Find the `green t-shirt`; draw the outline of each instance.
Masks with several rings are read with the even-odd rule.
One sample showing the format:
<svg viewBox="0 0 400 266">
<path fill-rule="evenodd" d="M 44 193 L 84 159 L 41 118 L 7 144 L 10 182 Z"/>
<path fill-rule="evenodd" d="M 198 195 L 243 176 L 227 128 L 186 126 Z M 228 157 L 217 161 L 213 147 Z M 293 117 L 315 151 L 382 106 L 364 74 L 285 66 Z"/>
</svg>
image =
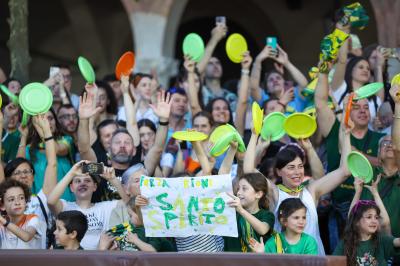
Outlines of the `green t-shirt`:
<svg viewBox="0 0 400 266">
<path fill-rule="evenodd" d="M 15 129 L 15 131 L 7 133 L 3 131 L 3 139 L 6 135 L 6 137 L 2 143 L 2 152 L 1 150 L 2 160 L 6 163 L 7 163 L 12 160 L 15 159 L 18 151 L 18 147 L 20 142 L 20 138 L 21 136 L 19 131 Z"/>
<path fill-rule="evenodd" d="M 318 245 L 315 239 L 311 236 L 305 233 L 302 233 L 299 241 L 295 244 L 289 244 L 286 239 L 284 232 L 280 233 L 279 234 L 282 243 L 283 253 L 288 254 L 299 254 L 318 255 Z M 277 246 L 275 241 L 275 237 L 272 237 L 266 242 L 265 247 L 265 253 L 277 253 Z"/>
<path fill-rule="evenodd" d="M 383 202 L 386 209 L 389 214 L 391 226 L 391 232 L 394 237 L 400 237 L 400 209 L 398 204 L 400 203 L 400 176 L 398 171 L 396 174 L 390 177 L 382 177 L 378 185 L 378 190 Z M 364 188 L 361 195 L 361 199 L 366 199 L 373 200 L 373 196 L 368 189 Z M 383 173 L 383 169 L 380 167 L 374 167 L 374 181 L 378 174 Z"/>
<path fill-rule="evenodd" d="M 224 242 L 225 246 L 223 250 L 233 252 L 251 252 L 251 248 L 249 246 L 249 242 L 250 238 L 253 238 L 260 242 L 260 237 L 261 237 L 241 215 L 237 214 L 238 238 L 230 237 L 224 237 Z M 257 219 L 268 224 L 270 227 L 270 231 L 266 235 L 262 236 L 265 243 L 269 237 L 271 232 L 272 232 L 275 220 L 274 214 L 268 210 L 260 209 L 257 213 L 253 214 Z"/>
<path fill-rule="evenodd" d="M 26 159 L 30 160 L 32 161 L 35 171 L 34 181 L 32 189 L 32 193 L 37 194 L 42 189 L 44 181 L 45 170 L 47 166 L 47 160 L 46 155 L 44 149 L 36 149 L 32 152 L 36 160 L 31 160 L 30 152 L 30 144 L 26 148 Z M 73 160 L 72 162 L 71 151 L 67 156 L 57 156 L 57 180 L 58 182 L 68 173 L 72 166 Z M 68 186 L 60 198 L 69 201 L 73 201 L 76 199 Z M 73 139 L 69 136 L 63 136 L 62 138 L 56 141 L 68 145 L 71 149 L 73 143 Z"/>
<path fill-rule="evenodd" d="M 335 170 L 339 167 L 340 163 L 339 142 L 339 135 L 340 123 L 336 118 L 334 125 L 332 127 L 330 132 L 326 138 L 327 159 L 328 163 L 328 172 Z M 351 135 L 351 145 L 357 149 L 368 155 L 373 156 L 377 156 L 378 150 L 378 146 L 379 140 L 385 135 L 369 130 L 362 139 L 358 139 Z M 351 176 L 344 182 L 332 192 L 332 198 L 336 203 L 340 203 L 348 201 L 351 201 L 354 195 L 354 178 Z"/>
<path fill-rule="evenodd" d="M 348 247 L 357 249 L 356 260 L 359 265 L 377 265 L 382 266 L 387 265 L 387 260 L 391 257 L 393 257 L 398 250 L 394 248 L 393 241 L 394 237 L 390 236 L 378 235 L 378 242 L 375 250 L 373 240 L 361 241 L 360 242 L 357 247 Z M 344 255 L 344 249 L 343 240 L 341 240 L 335 250 L 333 255 Z"/>
</svg>

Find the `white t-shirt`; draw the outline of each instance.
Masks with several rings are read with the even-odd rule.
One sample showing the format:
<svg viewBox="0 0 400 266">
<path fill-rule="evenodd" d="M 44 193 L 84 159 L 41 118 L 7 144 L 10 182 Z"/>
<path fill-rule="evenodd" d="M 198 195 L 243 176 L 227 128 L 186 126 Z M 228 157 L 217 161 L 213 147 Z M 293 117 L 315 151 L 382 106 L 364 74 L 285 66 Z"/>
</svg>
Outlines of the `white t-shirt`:
<svg viewBox="0 0 400 266">
<path fill-rule="evenodd" d="M 42 237 L 46 236 L 45 235 L 45 230 L 46 226 L 39 219 L 35 214 L 26 215 L 26 217 L 22 224 L 18 225 L 21 229 L 25 230 L 29 227 L 32 227 L 36 229 L 36 233 L 34 237 L 30 241 L 26 242 L 20 239 L 14 234 L 3 226 L 0 226 L 0 249 L 43 249 L 42 245 L 43 245 Z"/>
<path fill-rule="evenodd" d="M 68 202 L 64 200 L 61 200 L 63 205 L 63 211 L 76 210 L 80 211 L 87 217 L 88 221 L 88 229 L 84 237 L 81 242 L 81 246 L 86 250 L 93 250 L 97 249 L 100 238 L 102 232 L 109 229 L 109 222 L 111 213 L 113 209 L 117 206 L 118 200 L 109 201 L 105 201 L 96 203 L 91 207 L 87 209 L 83 209 L 74 202 Z"/>
<path fill-rule="evenodd" d="M 49 220 L 48 222 L 48 226 L 50 227 L 53 220 L 53 218 L 47 204 L 47 198 L 45 194 L 44 194 L 42 190 L 40 190 L 40 192 L 36 195 L 32 195 L 30 200 L 27 205 L 27 210 L 26 208 L 25 214 L 34 214 L 37 216 L 41 223 L 45 225 L 45 228 L 47 228 L 46 221 L 44 214 L 40 205 L 39 199 L 37 198 L 40 198 L 42 202 L 46 212 Z M 46 234 L 44 234 L 42 238 L 43 244 L 43 249 L 46 249 Z"/>
<path fill-rule="evenodd" d="M 155 114 L 153 110 L 149 107 L 146 111 L 142 113 L 140 110 L 137 110 L 136 115 L 136 121 L 139 121 L 143 119 L 147 119 L 151 120 L 154 124 L 156 126 L 158 126 L 159 120 L 158 116 Z M 126 107 L 122 106 L 118 108 L 117 120 L 121 120 L 126 121 L 126 117 L 125 108 Z"/>
</svg>

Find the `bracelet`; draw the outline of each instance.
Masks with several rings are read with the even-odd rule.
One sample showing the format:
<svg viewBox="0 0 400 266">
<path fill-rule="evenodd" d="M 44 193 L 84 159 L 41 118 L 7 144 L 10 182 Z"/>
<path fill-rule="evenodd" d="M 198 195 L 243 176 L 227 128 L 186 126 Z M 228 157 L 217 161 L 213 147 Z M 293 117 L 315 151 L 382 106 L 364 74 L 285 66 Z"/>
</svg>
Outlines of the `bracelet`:
<svg viewBox="0 0 400 266">
<path fill-rule="evenodd" d="M 280 101 L 276 102 L 283 107 L 285 110 L 286 106 L 287 105 L 285 105 Z"/>
<path fill-rule="evenodd" d="M 249 75 L 250 74 L 250 70 L 246 69 L 242 69 L 241 72 L 241 73 L 245 75 Z"/>
<path fill-rule="evenodd" d="M 341 109 L 339 110 L 338 110 L 334 112 L 335 114 L 335 115 L 343 113 L 343 110 Z"/>
<path fill-rule="evenodd" d="M 45 143 L 46 142 L 55 138 L 52 136 L 49 137 L 44 139 Z"/>
<path fill-rule="evenodd" d="M 3 225 L 6 229 L 7 227 L 10 223 L 10 219 L 9 221 L 7 218 L 6 223 L 3 224 Z"/>
<path fill-rule="evenodd" d="M 169 125 L 169 121 L 164 122 L 160 121 L 159 120 L 159 125 L 162 126 L 168 126 Z"/>
</svg>

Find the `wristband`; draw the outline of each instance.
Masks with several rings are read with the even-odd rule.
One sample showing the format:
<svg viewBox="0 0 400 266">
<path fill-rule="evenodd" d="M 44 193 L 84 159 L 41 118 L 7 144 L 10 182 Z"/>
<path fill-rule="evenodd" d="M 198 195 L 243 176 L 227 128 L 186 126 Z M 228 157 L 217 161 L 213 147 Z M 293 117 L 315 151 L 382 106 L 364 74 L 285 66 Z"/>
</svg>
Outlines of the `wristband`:
<svg viewBox="0 0 400 266">
<path fill-rule="evenodd" d="M 7 219 L 5 223 L 3 225 L 6 229 L 7 227 L 10 223 L 11 222 Z"/>
<path fill-rule="evenodd" d="M 285 105 L 280 101 L 276 102 L 283 107 L 285 110 L 286 106 L 287 105 Z"/>
<path fill-rule="evenodd" d="M 243 69 L 242 68 L 241 73 L 245 75 L 249 75 L 250 71 L 251 70 L 245 69 Z"/>
<path fill-rule="evenodd" d="M 159 125 L 162 126 L 168 126 L 169 125 L 169 121 L 164 122 L 160 121 L 159 120 Z"/>
<path fill-rule="evenodd" d="M 46 142 L 55 138 L 52 136 L 49 137 L 44 139 L 45 143 Z"/>
</svg>

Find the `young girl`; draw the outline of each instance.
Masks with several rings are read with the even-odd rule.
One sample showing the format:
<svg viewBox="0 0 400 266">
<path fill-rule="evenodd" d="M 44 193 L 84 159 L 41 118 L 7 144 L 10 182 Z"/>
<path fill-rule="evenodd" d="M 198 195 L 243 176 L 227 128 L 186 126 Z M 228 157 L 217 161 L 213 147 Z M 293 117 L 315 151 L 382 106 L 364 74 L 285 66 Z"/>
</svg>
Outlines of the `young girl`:
<svg viewBox="0 0 400 266">
<path fill-rule="evenodd" d="M 252 238 L 249 245 L 256 253 L 276 253 L 299 254 L 318 255 L 318 245 L 315 239 L 311 236 L 305 233 L 304 230 L 306 223 L 306 207 L 299 198 L 289 198 L 284 200 L 279 207 L 278 214 L 278 218 L 282 228 L 282 232 L 269 239 L 264 246 L 261 238 L 261 243 Z"/>
<path fill-rule="evenodd" d="M 30 198 L 30 190 L 26 185 L 13 179 L 8 179 L 0 185 L 0 204 L 1 210 L 7 212 L 7 217 L 0 216 L 0 249 L 42 249 L 42 237 L 45 237 L 46 225 L 40 221 L 37 215 L 33 214 L 24 214 L 28 202 Z"/>
<path fill-rule="evenodd" d="M 374 183 L 370 186 L 365 186 L 372 194 L 375 200 L 359 200 L 363 186 L 363 182 L 359 179 L 355 178 L 355 188 L 356 192 L 352 202 L 351 208 L 347 225 L 345 229 L 343 241 L 339 242 L 333 255 L 344 255 L 347 257 L 348 265 L 387 265 L 387 260 L 399 251 L 394 249 L 400 247 L 400 239 L 390 235 L 390 225 L 389 216 L 380 197 L 377 189 L 377 185 L 380 180 L 380 175 Z"/>
<path fill-rule="evenodd" d="M 235 207 L 237 212 L 238 229 L 241 252 L 248 252 L 250 250 L 250 239 L 255 239 L 260 242 L 260 238 L 266 240 L 269 236 L 274 224 L 275 219 L 273 213 L 268 210 L 268 201 L 267 197 L 268 185 L 266 178 L 261 173 L 248 173 L 239 178 L 237 196 L 230 194 L 229 195 L 232 199 L 231 201 L 227 202 L 230 207 Z M 235 239 L 229 239 L 226 243 L 225 251 L 234 251 Z"/>
</svg>

